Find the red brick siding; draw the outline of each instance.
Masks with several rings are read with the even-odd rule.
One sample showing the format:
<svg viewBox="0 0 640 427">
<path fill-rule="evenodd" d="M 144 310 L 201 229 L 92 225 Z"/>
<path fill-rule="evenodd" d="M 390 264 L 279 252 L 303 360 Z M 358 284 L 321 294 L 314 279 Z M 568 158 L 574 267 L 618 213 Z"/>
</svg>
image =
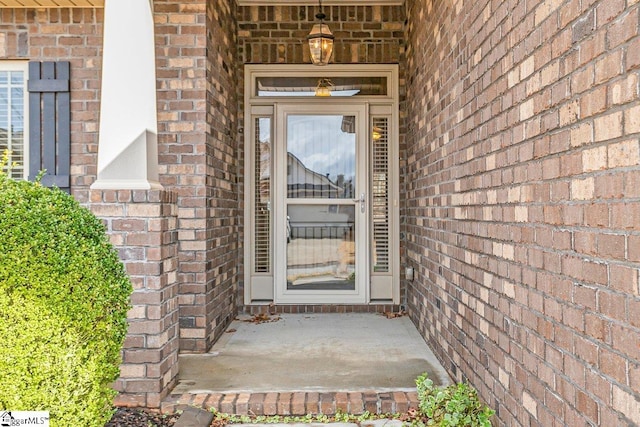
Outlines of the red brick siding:
<svg viewBox="0 0 640 427">
<path fill-rule="evenodd" d="M 239 191 L 239 178 L 241 159 L 239 154 L 238 113 L 238 105 L 239 65 L 237 57 L 237 36 L 236 5 L 234 0 L 218 0 L 208 3 L 207 12 L 208 51 L 207 82 L 207 191 L 209 214 L 207 225 L 209 245 L 207 256 L 208 265 L 212 266 L 208 273 L 207 281 L 211 297 L 206 308 L 211 324 L 208 339 L 211 344 L 220 336 L 237 313 L 241 256 L 240 235 L 241 202 L 242 197 Z"/>
<path fill-rule="evenodd" d="M 205 1 L 191 2 L 188 7 L 179 1 L 162 0 L 154 2 L 154 13 L 156 36 L 156 54 L 158 87 L 159 155 L 161 182 L 168 188 L 172 188 L 178 195 L 178 214 L 179 264 L 178 273 L 180 316 L 180 349 L 203 351 L 207 349 L 206 339 L 209 321 L 205 311 L 207 287 L 206 236 L 207 203 L 205 190 L 206 138 L 206 52 Z"/>
<path fill-rule="evenodd" d="M 404 10 L 401 6 L 324 6 L 323 11 L 327 16 L 325 20 L 335 37 L 334 50 L 332 62 L 337 63 L 400 63 L 404 52 L 403 34 Z M 239 55 L 241 63 L 310 63 L 309 51 L 306 38 L 316 20 L 317 6 L 244 6 L 238 8 L 239 46 Z"/>
<path fill-rule="evenodd" d="M 407 254 L 406 262 L 416 267 L 416 279 L 408 289 L 409 312 L 450 373 L 458 380 L 468 378 L 498 412 L 498 425 L 523 426 L 578 425 L 640 425 L 640 340 L 638 271 L 640 267 L 638 179 L 640 175 L 639 8 L 638 1 L 506 1 L 450 2 L 409 0 L 407 33 L 408 125 L 405 226 Z"/>
<path fill-rule="evenodd" d="M 164 186 L 178 192 L 179 267 L 178 280 L 180 284 L 180 348 L 187 351 L 206 351 L 221 333 L 235 313 L 235 289 L 237 285 L 238 239 L 238 197 L 235 189 L 237 160 L 234 154 L 235 140 L 236 92 L 234 77 L 235 69 L 235 18 L 232 13 L 236 6 L 233 2 L 200 0 L 186 3 L 172 0 L 155 0 L 154 5 L 156 28 L 158 74 L 159 146 L 161 180 Z"/>
<path fill-rule="evenodd" d="M 178 368 L 178 332 L 177 235 L 176 226 L 177 218 L 176 193 L 154 190 L 91 190 L 90 195 L 92 212 L 103 219 L 112 243 L 117 249 L 133 285 L 133 290 L 128 318 L 129 328 L 123 347 L 120 377 L 113 386 L 121 393 L 116 396 L 115 404 L 121 406 L 159 408 L 161 402 L 177 382 Z"/>
<path fill-rule="evenodd" d="M 87 202 L 89 196 L 88 187 L 95 179 L 96 173 L 98 134 L 99 100 L 102 46 L 103 9 L 72 9 L 68 8 L 50 9 L 24 9 L 2 8 L 0 12 L 0 59 L 25 59 L 37 61 L 71 61 L 71 184 L 73 196 L 81 202 Z"/>
<path fill-rule="evenodd" d="M 404 413 L 411 408 L 416 408 L 418 403 L 417 393 L 413 391 L 380 392 L 371 390 L 363 392 L 285 392 L 251 393 L 173 394 L 163 401 L 161 407 L 161 413 L 171 413 L 191 407 L 198 407 L 219 412 L 242 415 L 305 415 L 310 413 L 315 414 L 334 415 L 339 412 L 354 414 L 361 414 L 365 412 L 372 414 Z"/>
</svg>

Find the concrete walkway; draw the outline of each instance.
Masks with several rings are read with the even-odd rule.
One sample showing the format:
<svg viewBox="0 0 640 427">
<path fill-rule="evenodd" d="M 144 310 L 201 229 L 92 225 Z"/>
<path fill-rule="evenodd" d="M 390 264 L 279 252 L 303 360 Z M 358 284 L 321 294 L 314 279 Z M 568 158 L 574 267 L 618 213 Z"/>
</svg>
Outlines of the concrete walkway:
<svg viewBox="0 0 640 427">
<path fill-rule="evenodd" d="M 208 354 L 196 355 L 181 355 L 179 381 L 174 393 L 217 393 L 307 391 L 397 391 L 415 388 L 415 378 L 424 371 L 428 372 L 436 384 L 448 383 L 448 376 L 407 316 L 389 319 L 382 315 L 354 313 L 350 314 L 282 314 L 279 321 L 257 324 L 238 320 L 233 322 L 228 331 Z"/>
<path fill-rule="evenodd" d="M 415 402 L 415 377 L 426 371 L 436 384 L 445 385 L 450 383 L 450 379 L 407 316 L 389 319 L 380 314 L 366 313 L 346 314 L 285 314 L 270 316 L 279 320 L 258 324 L 251 322 L 248 316 L 233 322 L 226 333 L 207 354 L 181 355 L 179 381 L 163 407 L 167 411 L 178 408 L 181 404 L 215 408 L 224 412 L 241 413 L 280 414 L 333 413 L 337 408 L 354 413 L 370 410 L 386 412 L 401 410 Z"/>
</svg>

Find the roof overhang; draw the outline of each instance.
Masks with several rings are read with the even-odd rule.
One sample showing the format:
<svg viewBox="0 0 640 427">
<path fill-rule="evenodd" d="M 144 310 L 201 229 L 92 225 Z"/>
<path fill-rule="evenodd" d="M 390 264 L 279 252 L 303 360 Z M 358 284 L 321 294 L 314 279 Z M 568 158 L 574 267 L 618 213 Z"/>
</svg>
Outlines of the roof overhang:
<svg viewBox="0 0 640 427">
<path fill-rule="evenodd" d="M 71 7 L 82 8 L 86 7 L 103 8 L 105 0 L 0 0 L 0 7 L 5 8 L 54 8 Z"/>
<path fill-rule="evenodd" d="M 240 6 L 249 6 L 253 5 L 266 6 L 286 6 L 305 5 L 318 6 L 318 0 L 237 0 L 237 4 Z M 387 5 L 391 6 L 394 5 L 400 5 L 404 4 L 404 0 L 324 0 L 322 3 L 323 6 L 351 6 L 355 5 L 360 6 Z"/>
<path fill-rule="evenodd" d="M 96 7 L 100 8 L 104 7 L 105 0 L 0 0 L 0 7 L 9 8 L 50 8 L 73 7 Z M 317 0 L 237 0 L 239 6 L 258 5 L 266 6 L 283 5 L 318 5 Z M 334 5 L 402 5 L 405 0 L 326 0 L 322 3 L 327 6 Z"/>
</svg>

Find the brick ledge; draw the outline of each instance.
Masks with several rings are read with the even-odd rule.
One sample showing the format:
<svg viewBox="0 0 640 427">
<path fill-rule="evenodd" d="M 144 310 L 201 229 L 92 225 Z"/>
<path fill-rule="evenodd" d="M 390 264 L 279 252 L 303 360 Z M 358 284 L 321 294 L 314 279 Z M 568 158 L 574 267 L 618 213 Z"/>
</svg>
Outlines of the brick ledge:
<svg viewBox="0 0 640 427">
<path fill-rule="evenodd" d="M 417 408 L 418 404 L 417 393 L 413 391 L 395 391 L 387 392 L 368 391 L 364 392 L 292 392 L 209 394 L 171 394 L 161 402 L 161 412 L 167 414 L 190 407 L 202 408 L 208 410 L 212 408 L 220 412 L 239 415 L 298 415 L 315 414 L 334 415 L 337 410 L 357 415 L 366 411 L 378 414 L 406 412 L 410 408 Z"/>
</svg>

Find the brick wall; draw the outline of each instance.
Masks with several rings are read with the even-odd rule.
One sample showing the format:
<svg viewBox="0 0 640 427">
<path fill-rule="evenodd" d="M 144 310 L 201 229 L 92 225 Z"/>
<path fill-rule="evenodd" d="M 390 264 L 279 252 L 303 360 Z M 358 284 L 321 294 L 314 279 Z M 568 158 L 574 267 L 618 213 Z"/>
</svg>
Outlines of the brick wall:
<svg viewBox="0 0 640 427">
<path fill-rule="evenodd" d="M 238 8 L 239 48 L 239 55 L 241 63 L 310 63 L 309 49 L 306 38 L 316 20 L 317 6 L 244 6 Z M 334 49 L 332 63 L 400 63 L 403 50 L 403 33 L 404 9 L 400 6 L 324 6 L 323 11 L 327 16 L 325 20 L 335 37 Z"/>
<path fill-rule="evenodd" d="M 176 194 L 168 191 L 92 190 L 90 194 L 92 212 L 104 220 L 111 241 L 116 248 L 130 278 L 134 289 L 131 299 L 132 307 L 128 314 L 129 329 L 123 347 L 120 377 L 113 386 L 119 392 L 114 404 L 121 406 L 159 408 L 161 401 L 176 383 L 178 371 L 178 334 L 177 233 L 176 229 L 177 215 Z"/>
<path fill-rule="evenodd" d="M 206 83 L 206 29 L 204 23 L 205 1 L 196 1 L 186 5 L 179 1 L 163 0 L 154 2 L 154 13 L 156 36 L 156 54 L 158 87 L 159 155 L 161 182 L 166 188 L 172 188 L 178 195 L 178 212 L 179 266 L 178 270 L 180 317 L 180 347 L 189 350 L 206 350 L 205 340 L 208 323 L 203 307 L 206 302 L 206 222 L 207 212 L 204 186 L 206 178 L 205 173 L 206 109 L 205 105 Z"/>
<path fill-rule="evenodd" d="M 117 249 L 133 282 L 132 309 L 129 313 L 129 329 L 122 354 L 121 376 L 114 386 L 121 392 L 116 399 L 117 405 L 159 407 L 160 401 L 175 383 L 177 375 L 178 331 L 176 198 L 174 193 L 162 191 L 90 191 L 89 186 L 96 177 L 100 98 L 100 85 L 103 9 L 20 9 L 2 8 L 0 12 L 0 59 L 21 59 L 43 61 L 71 61 L 71 170 L 72 192 L 75 198 L 88 205 L 96 215 L 104 219 L 110 237 Z"/>
<path fill-rule="evenodd" d="M 416 266 L 416 279 L 408 290 L 410 313 L 450 373 L 458 380 L 468 378 L 498 412 L 497 425 L 521 426 L 582 425 L 640 425 L 640 300 L 638 278 L 640 263 L 640 141 L 640 106 L 638 76 L 640 67 L 639 4 L 637 0 L 583 1 L 408 1 L 407 51 L 408 101 L 407 184 L 404 232 L 407 236 L 407 263 Z"/>
<path fill-rule="evenodd" d="M 239 66 L 237 58 L 237 38 L 236 5 L 235 0 L 217 0 L 208 2 L 207 9 L 208 56 L 207 61 L 207 122 L 208 126 L 206 151 L 207 157 L 207 191 L 209 214 L 207 221 L 208 240 L 207 259 L 209 269 L 207 279 L 208 290 L 211 297 L 206 306 L 207 315 L 210 320 L 210 328 L 208 332 L 208 343 L 212 344 L 221 335 L 237 313 L 238 285 L 240 269 L 239 265 L 241 256 L 239 227 L 242 214 L 240 205 L 242 198 L 238 190 L 240 161 L 238 142 L 238 84 Z"/>
<path fill-rule="evenodd" d="M 236 5 L 222 1 L 195 1 L 155 0 L 154 5 L 156 28 L 158 74 L 159 148 L 160 173 L 162 184 L 178 193 L 178 206 L 180 309 L 180 348 L 186 351 L 207 351 L 235 314 L 235 288 L 237 281 L 238 244 L 237 235 L 238 197 L 235 189 L 237 160 L 234 154 L 235 142 L 230 136 L 235 132 L 235 30 L 234 17 L 230 14 Z"/>
<path fill-rule="evenodd" d="M 0 59 L 24 59 L 40 61 L 71 61 L 71 184 L 74 197 L 81 202 L 87 202 L 89 197 L 88 186 L 95 180 L 97 156 L 100 75 L 101 69 L 103 9 L 72 9 L 68 8 L 50 9 L 23 9 L 1 8 L 0 13 Z"/>
</svg>

